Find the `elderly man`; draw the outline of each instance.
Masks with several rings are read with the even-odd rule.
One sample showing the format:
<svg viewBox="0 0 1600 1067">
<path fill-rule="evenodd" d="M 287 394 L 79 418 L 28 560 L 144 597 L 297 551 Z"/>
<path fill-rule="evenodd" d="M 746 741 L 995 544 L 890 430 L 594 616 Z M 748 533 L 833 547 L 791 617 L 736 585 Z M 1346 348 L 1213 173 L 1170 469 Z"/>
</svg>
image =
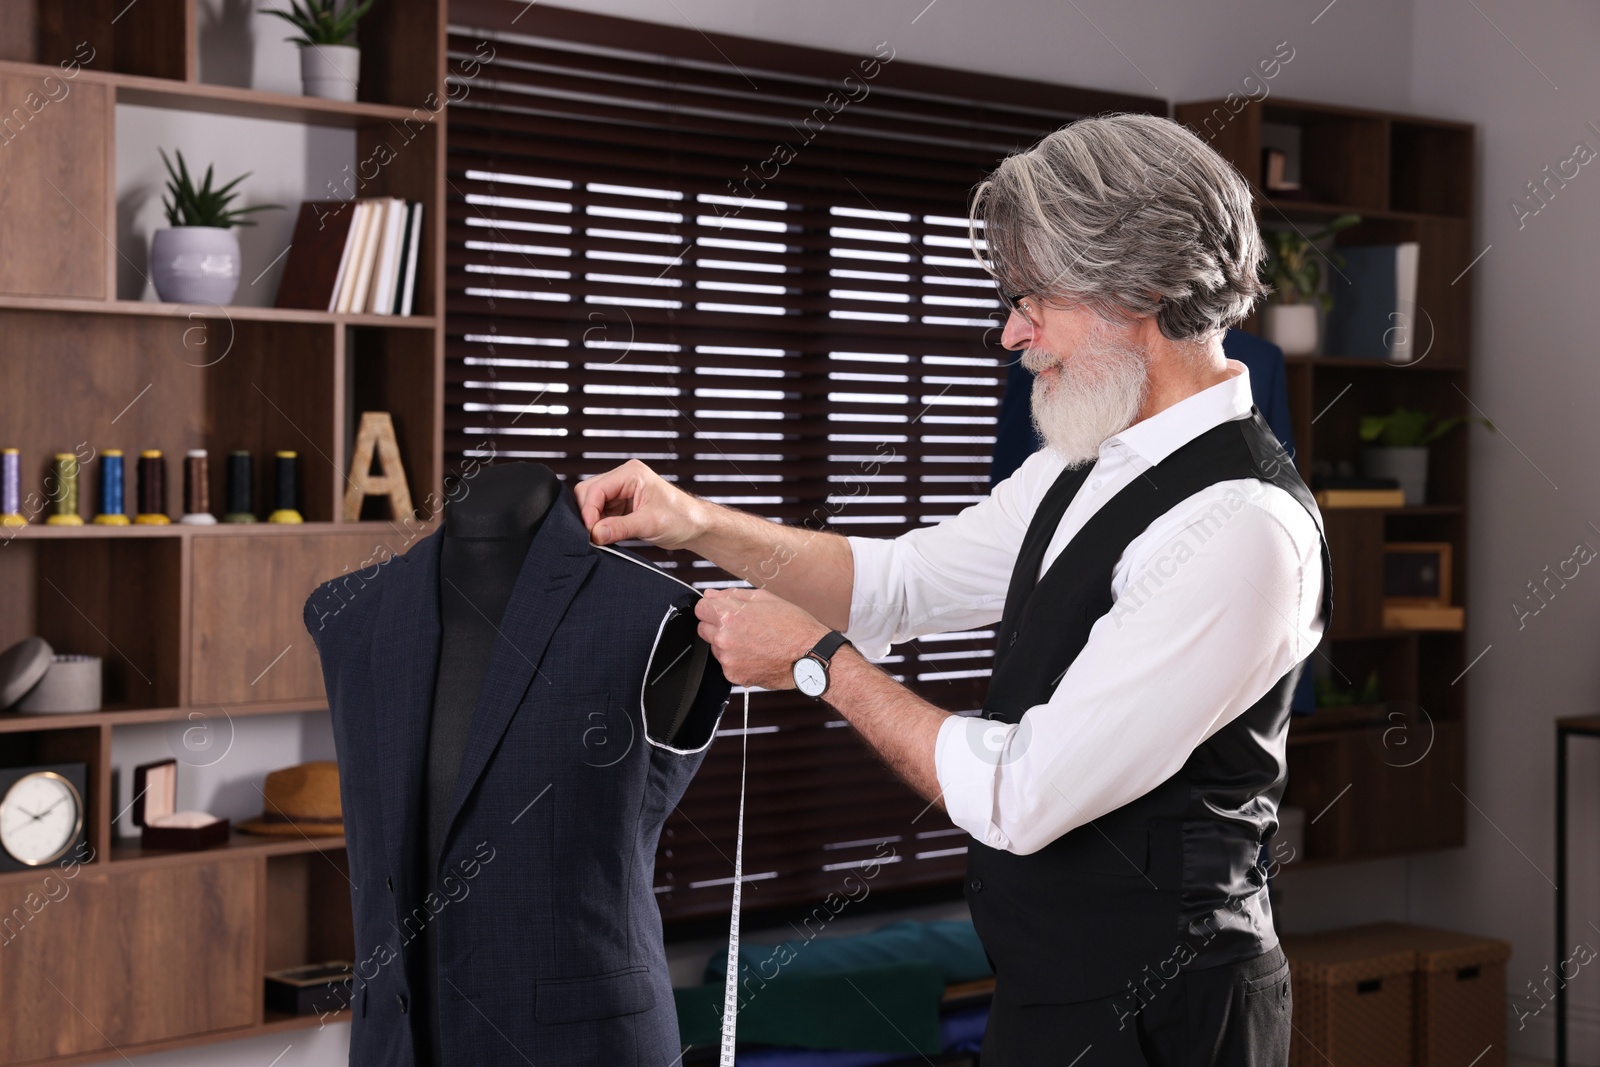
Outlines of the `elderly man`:
<svg viewBox="0 0 1600 1067">
<path fill-rule="evenodd" d="M 902 779 L 971 834 L 965 895 L 998 979 L 983 1055 L 985 1067 L 1019 1064 L 1284 1065 L 1287 1055 L 1292 996 L 1258 858 L 1277 828 L 1291 690 L 1328 621 L 1329 561 L 1314 500 L 1254 408 L 1244 365 L 1225 358 L 1220 338 L 1266 291 L 1256 275 L 1263 253 L 1246 182 L 1209 147 L 1175 122 L 1139 114 L 1079 120 L 1002 163 L 973 196 L 987 264 L 1010 308 L 1002 342 L 1037 373 L 1031 411 L 1046 445 L 985 499 L 946 521 L 887 541 L 788 528 L 690 496 L 635 461 L 579 485 L 578 498 L 596 544 L 635 538 L 692 551 L 761 588 L 710 591 L 699 606 L 700 628 L 731 681 L 772 689 L 795 687 L 834 706 Z M 934 632 L 994 626 L 999 640 L 983 717 L 953 716 L 916 696 L 871 664 L 893 644 Z"/>
</svg>

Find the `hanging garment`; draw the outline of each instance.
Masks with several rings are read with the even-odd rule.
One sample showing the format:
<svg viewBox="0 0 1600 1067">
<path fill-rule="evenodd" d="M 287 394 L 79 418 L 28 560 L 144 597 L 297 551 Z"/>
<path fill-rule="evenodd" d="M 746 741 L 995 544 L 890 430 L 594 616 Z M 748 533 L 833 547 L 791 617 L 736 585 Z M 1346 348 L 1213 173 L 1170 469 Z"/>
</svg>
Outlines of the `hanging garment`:
<svg viewBox="0 0 1600 1067">
<path fill-rule="evenodd" d="M 355 937 L 351 1067 L 413 1067 L 427 1058 L 412 1016 L 421 929 L 436 941 L 438 982 L 432 997 L 444 1063 L 434 1067 L 614 1063 L 669 1067 L 681 1053 L 653 883 L 653 860 L 662 824 L 685 790 L 713 737 L 731 687 L 695 632 L 694 591 L 639 558 L 591 545 L 570 492 L 563 491 L 535 534 L 501 621 L 454 787 L 439 855 L 431 865 L 422 855 L 425 751 L 441 638 L 438 574 L 442 530 L 424 538 L 405 554 L 323 584 L 307 600 L 303 617 L 321 655 L 340 772 Z"/>
</svg>

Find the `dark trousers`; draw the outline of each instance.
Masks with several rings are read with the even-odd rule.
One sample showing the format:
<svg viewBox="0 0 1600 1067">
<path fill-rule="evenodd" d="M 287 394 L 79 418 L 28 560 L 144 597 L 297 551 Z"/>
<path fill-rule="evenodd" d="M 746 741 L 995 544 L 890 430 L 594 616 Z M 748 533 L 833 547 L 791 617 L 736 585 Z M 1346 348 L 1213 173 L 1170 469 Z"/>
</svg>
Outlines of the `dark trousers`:
<svg viewBox="0 0 1600 1067">
<path fill-rule="evenodd" d="M 1290 1044 L 1292 1005 L 1289 965 L 1280 947 L 1253 959 L 1192 972 L 1185 971 L 1137 1002 L 1125 995 L 1067 1004 L 1021 1004 L 1027 990 L 1009 990 L 1003 976 L 999 978 L 982 1050 L 981 1067 L 1286 1067 Z"/>
</svg>

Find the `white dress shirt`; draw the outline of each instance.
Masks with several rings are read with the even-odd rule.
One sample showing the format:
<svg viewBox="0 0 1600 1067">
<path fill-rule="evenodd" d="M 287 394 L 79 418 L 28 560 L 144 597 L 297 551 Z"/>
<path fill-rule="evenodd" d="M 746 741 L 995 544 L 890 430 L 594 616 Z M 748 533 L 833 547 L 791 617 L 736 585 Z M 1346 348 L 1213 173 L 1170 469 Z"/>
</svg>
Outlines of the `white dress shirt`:
<svg viewBox="0 0 1600 1067">
<path fill-rule="evenodd" d="M 1195 748 L 1262 697 L 1294 664 L 1310 655 L 1322 636 L 1319 521 L 1283 489 L 1253 478 L 1219 482 L 1177 504 L 1128 544 L 1112 572 L 1113 609 L 1094 624 L 1087 642 L 1045 703 L 1029 708 L 1018 725 L 954 714 L 938 730 L 935 771 L 951 821 L 983 843 L 1018 854 L 1033 853 L 1069 831 L 1140 797 L 1179 770 Z M 986 498 L 945 521 L 892 539 L 849 537 L 855 566 L 848 638 L 870 659 L 885 656 L 891 645 L 933 633 L 989 627 L 1001 618 L 1010 578 L 1031 518 L 1066 463 L 1049 447 L 1036 453 Z M 1253 403 L 1244 364 L 1229 360 L 1231 376 L 1104 441 L 1088 478 L 1065 512 L 1041 562 L 1041 576 L 1092 515 L 1123 488 L 1182 445 L 1225 421 L 1248 417 Z"/>
</svg>

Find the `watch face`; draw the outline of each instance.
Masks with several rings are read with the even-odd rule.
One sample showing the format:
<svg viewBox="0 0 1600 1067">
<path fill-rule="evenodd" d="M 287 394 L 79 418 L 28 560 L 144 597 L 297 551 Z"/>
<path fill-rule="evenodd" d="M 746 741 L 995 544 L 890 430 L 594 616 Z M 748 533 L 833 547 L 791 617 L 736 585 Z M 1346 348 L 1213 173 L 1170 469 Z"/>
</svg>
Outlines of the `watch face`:
<svg viewBox="0 0 1600 1067">
<path fill-rule="evenodd" d="M 32 866 L 49 863 L 66 853 L 76 838 L 81 827 L 82 809 L 77 789 L 65 778 L 53 772 L 42 771 L 24 776 L 15 782 L 0 801 L 0 846 L 18 862 Z"/>
<path fill-rule="evenodd" d="M 825 667 L 817 660 L 808 656 L 796 661 L 793 667 L 793 675 L 798 689 L 807 696 L 818 697 L 827 689 L 827 676 Z"/>
</svg>

